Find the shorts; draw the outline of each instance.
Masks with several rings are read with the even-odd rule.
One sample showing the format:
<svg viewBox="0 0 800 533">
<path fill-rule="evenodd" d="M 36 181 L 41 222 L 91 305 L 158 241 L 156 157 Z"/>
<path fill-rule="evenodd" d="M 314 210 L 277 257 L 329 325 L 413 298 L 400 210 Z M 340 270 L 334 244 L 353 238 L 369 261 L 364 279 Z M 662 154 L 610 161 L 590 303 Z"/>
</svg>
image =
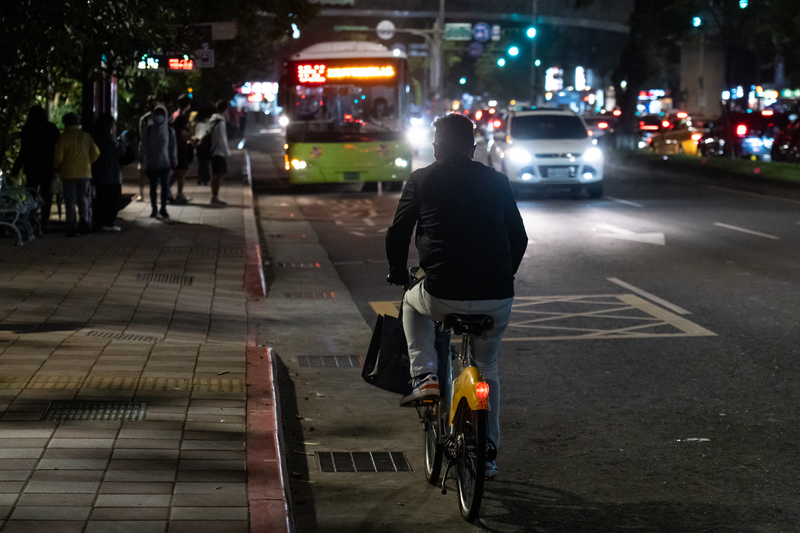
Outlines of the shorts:
<svg viewBox="0 0 800 533">
<path fill-rule="evenodd" d="M 211 161 L 212 170 L 212 174 L 217 175 L 223 174 L 227 173 L 227 165 L 226 158 L 222 156 L 212 156 Z"/>
</svg>

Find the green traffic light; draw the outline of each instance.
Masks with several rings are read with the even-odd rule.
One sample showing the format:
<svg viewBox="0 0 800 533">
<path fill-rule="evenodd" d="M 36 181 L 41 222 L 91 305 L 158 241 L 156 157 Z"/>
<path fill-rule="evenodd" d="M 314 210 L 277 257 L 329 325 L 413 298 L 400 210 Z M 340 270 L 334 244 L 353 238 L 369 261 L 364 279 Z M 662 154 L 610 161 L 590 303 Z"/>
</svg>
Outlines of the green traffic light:
<svg viewBox="0 0 800 533">
<path fill-rule="evenodd" d="M 508 54 L 512 56 L 517 56 L 519 53 L 519 49 L 517 48 L 519 47 L 513 46 L 508 49 Z"/>
<path fill-rule="evenodd" d="M 467 78 L 464 77 L 460 78 L 459 82 L 462 86 L 463 85 L 466 83 L 466 79 Z"/>
<path fill-rule="evenodd" d="M 498 66 L 502 67 L 504 66 L 506 62 L 504 58 L 499 58 L 497 62 Z"/>
<path fill-rule="evenodd" d="M 527 29 L 526 33 L 527 37 L 532 39 L 533 38 L 537 35 L 536 34 L 537 31 L 535 27 L 531 27 Z"/>
</svg>

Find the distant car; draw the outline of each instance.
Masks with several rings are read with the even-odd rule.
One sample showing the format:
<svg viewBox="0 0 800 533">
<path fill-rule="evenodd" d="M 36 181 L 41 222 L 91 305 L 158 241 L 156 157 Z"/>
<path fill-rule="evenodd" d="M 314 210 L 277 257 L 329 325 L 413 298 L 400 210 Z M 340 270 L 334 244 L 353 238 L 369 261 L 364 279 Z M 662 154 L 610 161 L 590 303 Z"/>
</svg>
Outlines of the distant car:
<svg viewBox="0 0 800 533">
<path fill-rule="evenodd" d="M 589 116 L 585 116 L 582 118 L 591 132 L 591 136 L 598 140 L 608 133 L 614 132 L 618 119 L 612 115 L 608 114 L 598 114 L 600 115 Z"/>
<path fill-rule="evenodd" d="M 781 131 L 774 139 L 771 151 L 772 160 L 782 162 L 800 163 L 800 120 L 796 120 Z"/>
<path fill-rule="evenodd" d="M 783 114 L 779 114 L 769 110 L 751 113 L 731 112 L 727 120 L 723 117 L 714 122 L 701 141 L 699 147 L 700 155 L 709 156 L 720 155 L 749 158 L 771 160 L 774 137 L 788 124 L 788 118 Z"/>
<path fill-rule="evenodd" d="M 488 163 L 497 170 L 506 173 L 513 185 L 536 188 L 567 187 L 576 192 L 585 189 L 590 197 L 601 197 L 603 191 L 604 154 L 594 143 L 587 126 L 581 117 L 570 111 L 543 109 L 539 110 L 511 111 L 494 131 L 488 147 Z"/>
<path fill-rule="evenodd" d="M 650 138 L 649 145 L 650 150 L 661 155 L 679 154 L 694 155 L 698 154 L 698 144 L 704 134 L 702 128 L 696 126 L 686 112 L 680 112 L 662 119 L 659 130 Z"/>
</svg>

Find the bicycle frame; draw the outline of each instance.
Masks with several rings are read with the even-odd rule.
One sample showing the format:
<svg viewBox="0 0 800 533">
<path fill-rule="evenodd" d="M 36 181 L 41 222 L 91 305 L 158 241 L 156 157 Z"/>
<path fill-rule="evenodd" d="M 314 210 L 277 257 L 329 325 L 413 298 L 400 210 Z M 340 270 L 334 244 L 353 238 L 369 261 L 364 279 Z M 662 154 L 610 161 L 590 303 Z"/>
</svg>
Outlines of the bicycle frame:
<svg viewBox="0 0 800 533">
<path fill-rule="evenodd" d="M 457 407 L 454 409 L 450 409 L 449 418 L 449 425 L 453 424 L 457 411 L 462 399 L 466 399 L 468 405 L 471 410 L 489 410 L 489 405 L 488 398 L 479 398 L 476 391 L 476 384 L 484 382 L 483 377 L 480 372 L 472 363 L 470 355 L 472 354 L 472 340 L 470 335 L 462 335 L 462 351 L 459 355 L 460 362 L 464 367 L 460 374 L 453 382 L 452 403 L 450 404 Z"/>
</svg>

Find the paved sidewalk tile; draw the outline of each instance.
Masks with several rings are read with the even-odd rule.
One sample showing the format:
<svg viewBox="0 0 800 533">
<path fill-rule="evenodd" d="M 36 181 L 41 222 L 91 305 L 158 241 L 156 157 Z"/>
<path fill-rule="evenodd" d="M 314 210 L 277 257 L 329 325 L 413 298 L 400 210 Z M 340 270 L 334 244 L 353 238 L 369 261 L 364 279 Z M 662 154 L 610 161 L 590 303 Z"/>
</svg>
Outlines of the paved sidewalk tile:
<svg viewBox="0 0 800 533">
<path fill-rule="evenodd" d="M 243 165 L 243 152 L 235 151 L 229 162 L 231 171 L 220 192 L 228 207 L 209 207 L 210 189 L 187 180 L 186 193 L 193 201 L 187 206 L 168 205 L 170 220 L 151 219 L 149 202 L 132 202 L 119 213 L 121 232 L 84 235 L 72 240 L 50 232 L 19 248 L 0 239 L 0 532 L 5 533 L 88 533 L 247 532 L 249 516 L 245 446 L 248 301 L 245 284 L 245 222 L 252 219 L 251 197 L 241 184 L 237 169 Z M 144 420 L 83 419 L 89 412 L 72 412 L 77 419 L 51 420 L 53 401 L 104 402 L 77 406 L 105 413 L 111 402 L 145 402 Z M 137 192 L 135 167 L 125 169 L 124 195 Z"/>
</svg>

